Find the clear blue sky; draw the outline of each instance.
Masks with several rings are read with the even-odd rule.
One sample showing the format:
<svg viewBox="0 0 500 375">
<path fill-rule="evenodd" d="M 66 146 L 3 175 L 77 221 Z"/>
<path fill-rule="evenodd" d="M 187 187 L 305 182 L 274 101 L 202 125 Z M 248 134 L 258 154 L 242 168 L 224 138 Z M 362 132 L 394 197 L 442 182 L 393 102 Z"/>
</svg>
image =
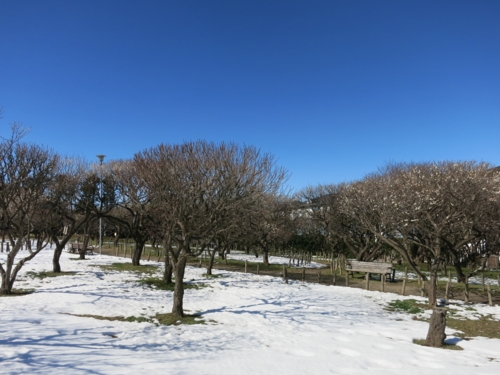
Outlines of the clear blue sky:
<svg viewBox="0 0 500 375">
<path fill-rule="evenodd" d="M 424 1 L 420 0 L 340 1 L 258 1 L 188 1 L 0 0 L 0 106 L 5 110 L 0 125 L 0 135 L 8 135 L 8 124 L 16 120 L 33 129 L 27 138 L 62 153 L 94 159 L 96 154 L 105 153 L 108 159 L 131 158 L 134 153 L 161 143 L 176 143 L 188 140 L 230 141 L 258 146 L 263 152 L 272 152 L 292 174 L 288 186 L 298 189 L 311 184 L 347 181 L 360 178 L 390 161 L 478 160 L 500 165 L 500 1 Z"/>
</svg>

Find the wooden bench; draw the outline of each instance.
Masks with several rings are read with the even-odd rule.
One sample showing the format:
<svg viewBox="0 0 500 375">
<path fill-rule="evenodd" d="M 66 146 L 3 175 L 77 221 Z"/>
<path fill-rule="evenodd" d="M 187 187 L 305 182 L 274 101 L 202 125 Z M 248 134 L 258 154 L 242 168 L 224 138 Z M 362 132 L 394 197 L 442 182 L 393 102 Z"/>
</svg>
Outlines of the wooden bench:
<svg viewBox="0 0 500 375">
<path fill-rule="evenodd" d="M 391 263 L 375 262 L 367 262 L 351 260 L 346 264 L 346 270 L 352 272 L 362 272 L 370 274 L 374 273 L 375 274 L 379 274 L 383 277 L 389 276 L 390 281 L 394 281 L 395 275 L 395 269 L 393 268 Z"/>
<path fill-rule="evenodd" d="M 68 251 L 72 253 L 81 252 L 79 251 L 83 249 L 83 243 L 71 243 L 71 246 L 69 250 Z M 92 246 L 87 246 L 86 251 L 87 254 L 93 254 L 94 247 Z"/>
</svg>

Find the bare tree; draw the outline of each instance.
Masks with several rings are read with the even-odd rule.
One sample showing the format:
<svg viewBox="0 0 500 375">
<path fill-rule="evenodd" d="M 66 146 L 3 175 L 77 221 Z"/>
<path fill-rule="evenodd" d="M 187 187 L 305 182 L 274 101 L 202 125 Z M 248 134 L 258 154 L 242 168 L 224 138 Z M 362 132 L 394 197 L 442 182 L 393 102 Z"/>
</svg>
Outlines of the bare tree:
<svg viewBox="0 0 500 375">
<path fill-rule="evenodd" d="M 440 265 L 448 259 L 455 259 L 457 267 L 461 256 L 460 252 L 470 243 L 480 238 L 481 232 L 479 223 L 483 221 L 482 208 L 491 196 L 491 186 L 485 175 L 489 167 L 486 163 L 464 162 L 442 162 L 438 163 L 403 164 L 389 165 L 378 173 L 367 177 L 361 182 L 351 184 L 343 201 L 343 212 L 354 216 L 380 241 L 386 244 L 401 254 L 418 273 L 422 275 L 413 258 L 413 249 L 417 248 L 429 260 L 430 274 L 429 303 L 435 306 L 436 298 L 437 273 Z"/>
<path fill-rule="evenodd" d="M 178 316 L 184 316 L 183 301 L 184 290 L 183 281 L 187 257 L 198 255 L 213 237 L 214 232 L 227 231 L 227 216 L 234 210 L 251 210 L 253 205 L 259 198 L 273 190 L 279 189 L 286 172 L 275 167 L 273 158 L 269 155 L 260 155 L 256 149 L 251 147 L 240 148 L 233 144 L 216 144 L 199 141 L 170 146 L 162 145 L 136 154 L 134 161 L 152 197 L 153 204 L 161 210 L 160 220 L 164 229 L 164 245 L 168 252 L 175 279 L 174 298 L 172 313 Z M 193 244 L 201 245 L 193 250 Z"/>
<path fill-rule="evenodd" d="M 0 141 L 0 221 L 2 229 L 7 237 L 10 244 L 11 250 L 7 257 L 5 265 L 0 264 L 0 274 L 2 279 L 0 294 L 10 294 L 18 273 L 24 264 L 38 254 L 46 245 L 46 232 L 40 230 L 37 234 L 38 240 L 34 249 L 28 245 L 29 255 L 16 260 L 24 242 L 29 241 L 32 230 L 32 225 L 41 215 L 40 209 L 45 209 L 44 196 L 56 170 L 58 158 L 55 154 L 38 146 L 22 143 L 21 139 L 25 132 L 20 125 L 13 124 L 11 138 Z"/>
<path fill-rule="evenodd" d="M 262 198 L 255 210 L 249 218 L 249 233 L 253 238 L 253 242 L 259 246 L 263 256 L 263 264 L 269 267 L 269 256 L 271 251 L 283 245 L 290 240 L 293 234 L 291 228 L 293 219 L 292 215 L 293 209 L 293 202 L 289 197 L 282 195 L 277 195 L 269 194 Z"/>
<path fill-rule="evenodd" d="M 139 266 L 144 247 L 151 234 L 151 228 L 154 224 L 154 206 L 151 202 L 150 196 L 143 181 L 139 176 L 136 170 L 136 164 L 131 161 L 120 160 L 108 163 L 108 169 L 116 185 L 117 195 L 117 209 L 110 213 L 109 219 L 120 222 L 127 228 L 127 232 L 135 242 L 135 246 L 132 258 L 133 265 Z"/>
<path fill-rule="evenodd" d="M 80 258 L 84 259 L 88 237 L 89 227 L 98 214 L 98 193 L 96 186 L 98 179 L 84 160 L 72 158 L 61 158 L 58 164 L 58 169 L 47 190 L 47 200 L 46 205 L 51 209 L 47 212 L 46 220 L 50 227 L 50 236 L 55 245 L 53 257 L 53 272 L 61 272 L 60 259 L 62 252 L 67 244 L 75 234 L 83 231 L 84 237 L 84 245 L 79 252 Z"/>
<path fill-rule="evenodd" d="M 369 261 L 377 258 L 383 249 L 382 244 L 377 240 L 376 236 L 363 225 L 359 220 L 357 216 L 344 213 L 340 208 L 346 196 L 347 190 L 349 185 L 343 183 L 341 184 L 321 185 L 304 189 L 299 194 L 300 198 L 306 203 L 310 210 L 311 219 L 316 222 L 332 249 L 338 248 L 341 249 L 346 248 L 359 260 Z"/>
</svg>

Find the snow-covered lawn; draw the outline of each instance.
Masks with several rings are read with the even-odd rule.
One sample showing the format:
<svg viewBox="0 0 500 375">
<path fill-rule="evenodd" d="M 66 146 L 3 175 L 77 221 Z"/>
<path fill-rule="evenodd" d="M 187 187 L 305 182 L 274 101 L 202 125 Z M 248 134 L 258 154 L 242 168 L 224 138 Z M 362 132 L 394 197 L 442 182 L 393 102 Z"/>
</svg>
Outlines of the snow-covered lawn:
<svg viewBox="0 0 500 375">
<path fill-rule="evenodd" d="M 41 279 L 26 276 L 26 271 L 50 271 L 52 251 L 44 251 L 24 267 L 16 288 L 36 288 L 35 294 L 0 298 L 0 373 L 5 374 L 221 374 L 408 374 L 498 374 L 500 370 L 500 340 L 479 337 L 458 343 L 465 350 L 457 351 L 429 348 L 412 344 L 413 338 L 426 338 L 428 323 L 412 320 L 410 315 L 386 312 L 383 308 L 389 301 L 402 298 L 395 294 L 371 292 L 359 289 L 293 282 L 286 284 L 279 278 L 249 274 L 213 271 L 221 276 L 210 280 L 202 276 L 204 269 L 188 267 L 185 280 L 205 284 L 203 288 L 186 290 L 184 307 L 191 313 L 200 312 L 209 323 L 204 325 L 159 326 L 155 324 L 101 320 L 67 314 L 86 314 L 106 316 L 150 316 L 171 311 L 172 293 L 149 288 L 135 282 L 141 276 L 131 272 L 105 271 L 97 266 L 130 260 L 96 255 L 85 261 L 69 260 L 76 255 L 63 254 L 62 265 L 64 271 L 77 271 L 77 274 Z M 500 307 L 476 306 L 476 312 L 500 316 Z M 0 254 L 0 260 L 5 260 L 5 254 Z M 455 339 L 449 331 L 449 340 Z"/>
<path fill-rule="evenodd" d="M 250 262 L 257 263 L 263 263 L 263 258 L 261 254 L 257 257 L 253 254 L 246 254 L 239 252 L 234 252 L 234 251 L 227 255 L 227 259 L 239 260 L 243 260 L 241 261 L 247 260 L 250 264 Z M 269 260 L 270 264 L 275 264 L 284 265 L 288 266 L 290 263 L 290 259 L 285 257 L 273 256 L 269 256 Z M 317 262 L 312 261 L 312 262 L 299 265 L 301 266 L 296 266 L 292 264 L 291 267 L 320 268 L 326 268 L 327 265 Z"/>
</svg>

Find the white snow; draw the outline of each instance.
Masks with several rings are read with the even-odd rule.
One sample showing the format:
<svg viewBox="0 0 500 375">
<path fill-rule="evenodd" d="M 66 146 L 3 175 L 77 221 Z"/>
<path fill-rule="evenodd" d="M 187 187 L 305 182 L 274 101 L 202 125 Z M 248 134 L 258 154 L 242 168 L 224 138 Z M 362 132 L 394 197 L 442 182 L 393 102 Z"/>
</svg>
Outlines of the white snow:
<svg viewBox="0 0 500 375">
<path fill-rule="evenodd" d="M 209 323 L 203 325 L 157 326 L 151 323 L 137 323 L 101 320 L 67 314 L 89 314 L 107 316 L 150 316 L 171 311 L 172 293 L 142 286 L 136 282 L 138 275 L 130 272 L 110 272 L 96 266 L 129 259 L 95 255 L 86 261 L 69 260 L 76 255 L 64 253 L 60 262 L 64 271 L 77 271 L 77 274 L 37 280 L 25 274 L 29 271 L 50 270 L 52 251 L 45 250 L 23 267 L 16 288 L 35 288 L 35 293 L 23 296 L 0 298 L 0 372 L 6 374 L 190 374 L 429 374 L 498 374 L 500 370 L 500 340 L 478 337 L 463 342 L 447 331 L 449 342 L 457 342 L 465 350 L 456 351 L 422 347 L 412 343 L 413 338 L 425 338 L 429 324 L 413 320 L 410 315 L 388 312 L 383 308 L 389 301 L 402 298 L 395 294 L 296 282 L 285 283 L 279 278 L 214 270 L 221 277 L 214 279 L 203 278 L 204 269 L 187 267 L 186 281 L 206 284 L 204 288 L 186 290 L 184 306 L 191 313 L 200 312 Z M 500 314 L 500 307 L 474 305 L 475 311 L 461 310 L 463 314 Z M 0 260 L 5 261 L 5 254 L 0 254 Z"/>
<path fill-rule="evenodd" d="M 321 263 L 312 261 L 312 262 L 301 264 L 300 265 L 290 264 L 290 259 L 285 257 L 274 256 L 270 255 L 269 258 L 269 264 L 276 264 L 302 268 L 302 267 L 307 268 L 326 268 L 327 266 Z M 250 263 L 263 263 L 263 258 L 261 254 L 257 257 L 253 254 L 244 254 L 246 253 L 232 251 L 231 253 L 227 255 L 228 259 L 238 260 L 242 261 L 246 260 Z"/>
</svg>

